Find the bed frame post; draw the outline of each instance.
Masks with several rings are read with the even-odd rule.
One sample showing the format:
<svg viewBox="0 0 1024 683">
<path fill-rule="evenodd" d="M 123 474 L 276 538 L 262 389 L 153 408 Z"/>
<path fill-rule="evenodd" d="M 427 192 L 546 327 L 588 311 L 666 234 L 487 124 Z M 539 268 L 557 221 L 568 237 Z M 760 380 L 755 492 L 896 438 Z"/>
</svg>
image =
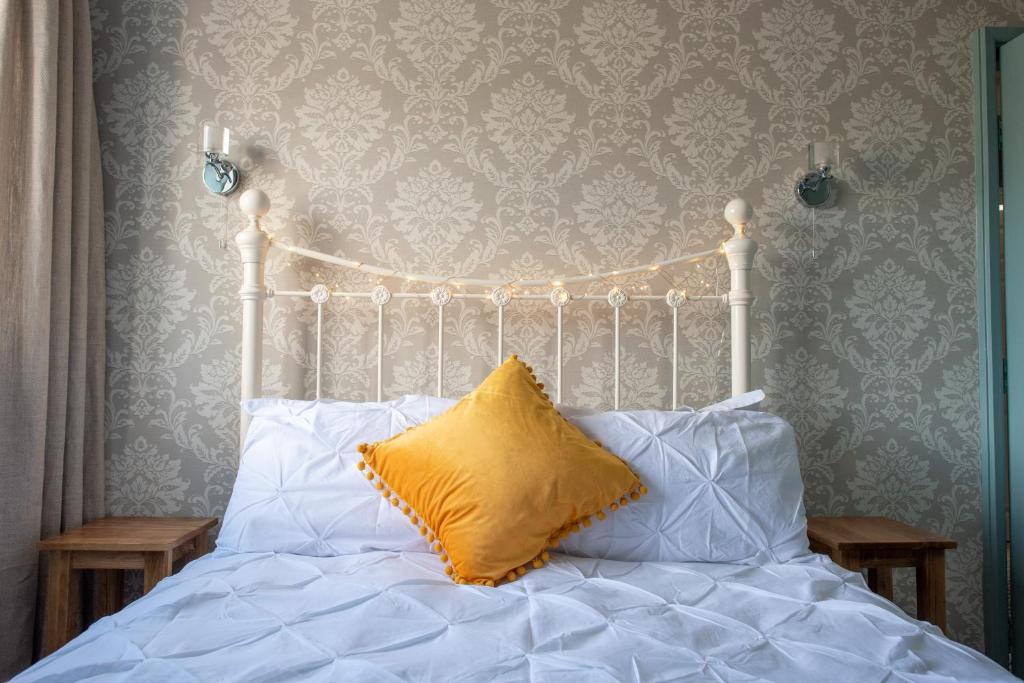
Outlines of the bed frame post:
<svg viewBox="0 0 1024 683">
<path fill-rule="evenodd" d="M 239 250 L 242 267 L 242 283 L 239 293 L 242 305 L 241 389 L 240 394 L 241 402 L 257 397 L 261 390 L 263 327 L 263 307 L 267 294 L 264 278 L 264 263 L 270 244 L 270 236 L 261 228 L 261 218 L 270 210 L 270 199 L 263 191 L 251 189 L 243 193 L 239 200 L 239 207 L 248 217 L 247 227 L 236 235 L 235 240 Z M 249 420 L 248 414 L 242 409 L 240 417 L 239 448 L 243 447 Z"/>
<path fill-rule="evenodd" d="M 737 198 L 730 201 L 724 211 L 725 219 L 734 227 L 734 235 L 723 244 L 731 274 L 728 298 L 731 314 L 731 392 L 733 396 L 750 391 L 750 350 L 749 311 L 754 298 L 750 286 L 750 274 L 757 249 L 757 243 L 746 235 L 745 230 L 753 215 L 752 207 L 745 200 Z"/>
</svg>

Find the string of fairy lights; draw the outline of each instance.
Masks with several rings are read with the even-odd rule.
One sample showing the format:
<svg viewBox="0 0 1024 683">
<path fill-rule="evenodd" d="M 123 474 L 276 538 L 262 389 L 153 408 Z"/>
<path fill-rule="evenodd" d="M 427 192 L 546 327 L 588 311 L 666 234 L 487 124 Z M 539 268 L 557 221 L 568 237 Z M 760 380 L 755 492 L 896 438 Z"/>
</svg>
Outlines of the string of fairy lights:
<svg viewBox="0 0 1024 683">
<path fill-rule="evenodd" d="M 719 296 L 721 276 L 725 270 L 716 258 L 724 253 L 723 243 L 712 249 L 687 254 L 643 265 L 599 272 L 581 272 L 540 279 L 518 278 L 505 279 L 431 275 L 386 268 L 285 243 L 273 237 L 271 245 L 288 253 L 311 258 L 370 276 L 380 286 L 395 281 L 406 290 L 417 284 L 449 289 L 454 294 L 485 298 L 493 295 L 496 289 L 505 288 L 512 298 L 545 296 L 556 290 L 584 287 L 583 296 L 599 293 L 592 286 L 598 284 L 610 290 L 619 289 L 632 296 L 650 296 L 652 291 L 651 281 L 656 278 L 667 284 L 671 291 L 681 292 L 684 298 L 702 299 Z M 683 284 L 667 270 L 677 265 L 695 265 L 693 275 Z M 318 284 L 327 284 L 327 277 L 321 271 L 314 271 L 313 276 Z M 334 293 L 341 293 L 341 287 L 334 283 L 327 286 Z M 707 260 L 711 260 L 711 267 L 704 267 Z"/>
</svg>

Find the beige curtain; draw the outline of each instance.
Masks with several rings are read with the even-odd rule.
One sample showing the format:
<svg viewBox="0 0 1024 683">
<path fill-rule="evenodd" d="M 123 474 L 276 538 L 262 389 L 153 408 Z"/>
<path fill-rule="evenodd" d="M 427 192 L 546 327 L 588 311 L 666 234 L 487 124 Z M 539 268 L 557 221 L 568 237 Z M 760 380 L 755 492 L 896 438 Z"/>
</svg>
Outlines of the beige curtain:
<svg viewBox="0 0 1024 683">
<path fill-rule="evenodd" d="M 75 527 L 103 513 L 104 239 L 99 145 L 92 86 L 90 19 L 87 0 L 0 0 L 0 411 L 0 679 L 5 679 L 30 664 L 42 611 L 38 610 L 39 564 L 35 543 L 42 537 Z"/>
</svg>

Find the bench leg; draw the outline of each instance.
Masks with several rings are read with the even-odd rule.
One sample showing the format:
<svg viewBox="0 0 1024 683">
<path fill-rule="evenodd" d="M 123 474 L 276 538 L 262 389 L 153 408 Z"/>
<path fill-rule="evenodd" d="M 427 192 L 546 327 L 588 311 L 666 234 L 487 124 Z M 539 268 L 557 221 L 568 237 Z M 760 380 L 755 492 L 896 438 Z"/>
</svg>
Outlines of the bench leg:
<svg viewBox="0 0 1024 683">
<path fill-rule="evenodd" d="M 867 582 L 871 591 L 891 601 L 893 597 L 892 568 L 888 567 L 874 567 L 867 570 Z"/>
<path fill-rule="evenodd" d="M 944 550 L 926 550 L 921 561 L 916 568 L 918 618 L 933 623 L 945 632 L 947 626 L 946 620 L 945 569 Z"/>
<path fill-rule="evenodd" d="M 115 569 L 96 570 L 98 597 L 98 610 L 97 619 L 118 612 L 123 606 L 123 575 L 121 570 Z"/>
<path fill-rule="evenodd" d="M 164 552 L 149 552 L 145 553 L 144 561 L 143 594 L 148 593 L 158 582 L 172 573 L 173 553 L 169 551 Z"/>
<path fill-rule="evenodd" d="M 208 553 L 212 550 L 212 546 L 210 536 L 207 531 L 203 531 L 195 540 L 195 550 L 193 559 L 197 559 Z"/>
<path fill-rule="evenodd" d="M 71 567 L 71 553 L 67 551 L 51 551 L 48 556 L 47 571 L 47 581 L 44 655 L 50 654 L 61 647 L 70 640 L 74 606 L 72 602 L 72 593 L 78 594 L 72 590 L 73 571 Z"/>
</svg>

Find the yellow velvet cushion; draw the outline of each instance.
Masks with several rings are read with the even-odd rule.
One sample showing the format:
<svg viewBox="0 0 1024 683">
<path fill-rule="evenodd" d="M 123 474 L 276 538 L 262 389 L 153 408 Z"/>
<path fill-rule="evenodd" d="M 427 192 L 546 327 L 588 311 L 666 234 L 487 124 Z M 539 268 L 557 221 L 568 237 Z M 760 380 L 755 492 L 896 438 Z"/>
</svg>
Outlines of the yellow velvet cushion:
<svg viewBox="0 0 1024 683">
<path fill-rule="evenodd" d="M 558 413 L 526 365 L 513 356 L 448 411 L 423 424 L 376 444 L 359 446 L 364 458 L 359 464 L 369 481 L 419 528 L 446 565 L 446 572 L 457 582 L 489 585 L 513 579 L 547 560 L 547 548 L 556 547 L 562 537 L 605 517 L 605 509 L 614 510 L 647 491 L 624 462 L 591 440 Z"/>
</svg>

